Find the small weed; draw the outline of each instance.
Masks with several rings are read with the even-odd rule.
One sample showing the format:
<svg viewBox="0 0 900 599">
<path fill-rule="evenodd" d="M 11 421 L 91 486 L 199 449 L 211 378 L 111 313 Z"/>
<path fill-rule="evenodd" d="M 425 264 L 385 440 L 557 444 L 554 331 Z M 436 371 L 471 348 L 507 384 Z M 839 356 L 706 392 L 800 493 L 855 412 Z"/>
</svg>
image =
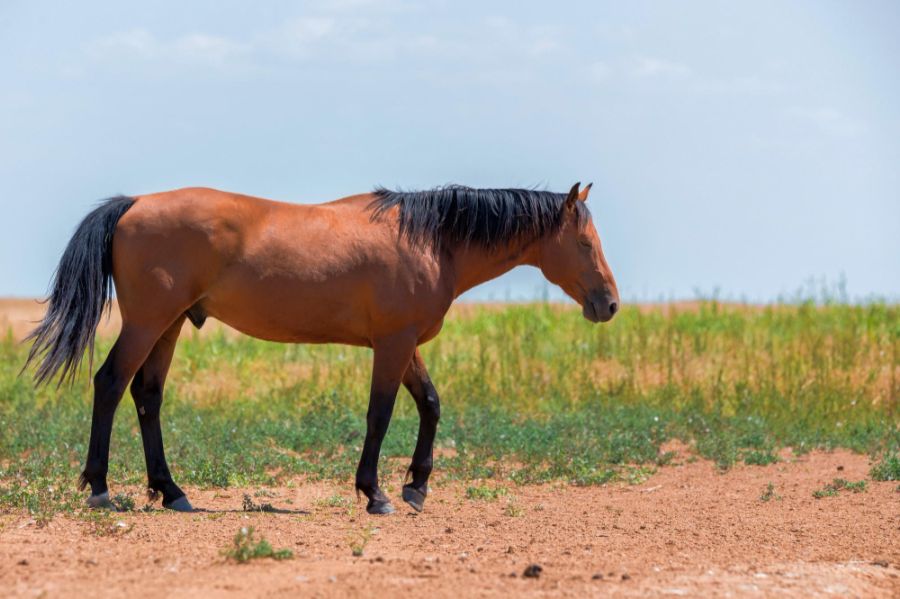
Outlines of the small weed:
<svg viewBox="0 0 900 599">
<path fill-rule="evenodd" d="M 760 496 L 760 501 L 764 502 L 768 502 L 771 500 L 781 501 L 782 497 L 775 492 L 774 484 L 770 482 L 767 485 L 766 489 Z"/>
<path fill-rule="evenodd" d="M 499 497 L 508 495 L 508 490 L 504 487 L 493 487 L 486 485 L 478 485 L 476 486 L 469 486 L 466 490 L 466 497 L 471 500 L 492 501 L 496 501 Z"/>
<path fill-rule="evenodd" d="M 880 462 L 874 465 L 870 471 L 870 475 L 874 481 L 900 481 L 900 453 L 891 453 L 883 456 Z"/>
<path fill-rule="evenodd" d="M 677 457 L 678 453 L 674 451 L 665 451 L 658 455 L 655 461 L 657 466 L 664 466 L 672 464 L 673 460 Z"/>
<path fill-rule="evenodd" d="M 370 525 L 355 531 L 351 531 L 348 536 L 348 544 L 354 557 L 360 557 L 364 555 L 365 548 L 371 539 L 376 529 Z"/>
<path fill-rule="evenodd" d="M 843 479 L 837 479 L 843 481 L 843 488 L 851 491 L 855 493 L 864 492 L 867 490 L 867 482 L 864 480 L 862 480 L 855 482 L 844 481 Z"/>
<path fill-rule="evenodd" d="M 255 537 L 255 529 L 252 527 L 244 527 L 234 536 L 232 547 L 223 551 L 223 555 L 227 558 L 232 559 L 239 563 L 246 563 L 254 559 L 271 558 L 277 560 L 291 559 L 293 556 L 292 550 L 286 549 L 274 550 L 271 545 L 266 539 L 262 538 L 258 540 Z"/>
<path fill-rule="evenodd" d="M 830 484 L 821 489 L 817 490 L 813 492 L 813 497 L 817 499 L 836 496 L 838 495 L 839 489 Z"/>
<path fill-rule="evenodd" d="M 624 478 L 628 484 L 635 485 L 641 484 L 647 481 L 656 472 L 656 468 L 646 467 L 634 467 L 632 468 L 628 468 L 625 473 Z"/>
<path fill-rule="evenodd" d="M 830 483 L 825 485 L 822 489 L 814 491 L 813 495 L 816 499 L 837 496 L 841 490 L 845 489 L 855 493 L 864 492 L 867 488 L 867 484 L 865 480 L 861 480 L 856 482 L 851 482 L 841 478 L 836 478 Z"/>
<path fill-rule="evenodd" d="M 754 465 L 763 466 L 778 462 L 779 460 L 778 456 L 772 452 L 767 450 L 751 450 L 744 453 L 743 458 L 744 463 L 748 465 Z"/>
<path fill-rule="evenodd" d="M 504 514 L 509 517 L 519 517 L 523 515 L 524 511 L 515 501 L 511 499 L 507 504 L 504 510 Z"/>
<path fill-rule="evenodd" d="M 315 505 L 321 507 L 347 507 L 352 503 L 349 499 L 338 494 L 335 494 L 329 497 L 315 500 Z"/>
<path fill-rule="evenodd" d="M 132 494 L 118 493 L 110 500 L 118 512 L 130 512 L 135 510 L 135 501 Z"/>
<path fill-rule="evenodd" d="M 256 504 L 249 494 L 244 494 L 242 508 L 246 512 L 274 512 L 275 508 L 269 503 Z"/>
<path fill-rule="evenodd" d="M 29 511 L 34 519 L 35 525 L 39 528 L 43 528 L 52 521 L 54 514 L 54 507 L 51 500 L 40 495 L 37 499 L 37 505 Z"/>
<path fill-rule="evenodd" d="M 128 524 L 121 520 L 116 520 L 113 515 L 115 513 L 108 510 L 87 510 L 80 513 L 80 518 L 89 524 L 89 530 L 94 536 L 105 537 L 124 535 L 132 529 L 132 525 Z"/>
</svg>

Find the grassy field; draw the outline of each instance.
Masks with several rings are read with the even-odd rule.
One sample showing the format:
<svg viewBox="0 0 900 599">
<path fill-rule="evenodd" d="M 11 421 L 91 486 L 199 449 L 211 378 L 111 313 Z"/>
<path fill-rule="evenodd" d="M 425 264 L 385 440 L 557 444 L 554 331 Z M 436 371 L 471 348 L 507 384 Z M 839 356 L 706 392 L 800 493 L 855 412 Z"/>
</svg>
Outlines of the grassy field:
<svg viewBox="0 0 900 599">
<path fill-rule="evenodd" d="M 435 477 L 498 479 L 516 482 L 564 481 L 580 485 L 643 480 L 672 457 L 660 448 L 669 439 L 681 439 L 725 469 L 738 462 L 764 465 L 778 460 L 779 449 L 789 446 L 795 452 L 842 447 L 873 454 L 888 477 L 896 474 L 900 432 L 900 307 L 893 305 L 781 305 L 762 308 L 740 308 L 707 301 L 686 311 L 625 309 L 609 326 L 591 326 L 574 310 L 543 304 L 496 307 L 467 307 L 448 320 L 441 335 L 422 349 L 443 402 Z M 224 334 L 198 335 L 182 336 L 169 379 L 163 417 L 167 452 L 177 483 L 203 486 L 270 485 L 297 475 L 351 480 L 363 439 L 371 354 L 368 350 L 337 346 L 278 345 Z M 47 514 L 81 505 L 84 498 L 73 485 L 85 456 L 90 424 L 90 388 L 87 373 L 73 388 L 35 390 L 28 376 L 17 376 L 27 350 L 9 336 L 0 345 L 0 512 L 26 509 Z M 120 406 L 112 443 L 110 482 L 114 493 L 120 484 L 140 484 L 146 479 L 137 421 L 130 396 Z M 416 439 L 417 417 L 412 400 L 402 390 L 383 452 L 384 459 L 409 458 Z M 97 360 L 106 353 L 112 340 L 100 340 Z"/>
</svg>

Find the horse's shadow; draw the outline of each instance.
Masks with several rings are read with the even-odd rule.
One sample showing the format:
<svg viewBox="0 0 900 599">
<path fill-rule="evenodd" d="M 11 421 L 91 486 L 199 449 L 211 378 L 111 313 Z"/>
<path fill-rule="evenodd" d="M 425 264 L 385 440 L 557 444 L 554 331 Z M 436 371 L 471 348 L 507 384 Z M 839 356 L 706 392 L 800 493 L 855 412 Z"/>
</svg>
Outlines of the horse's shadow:
<svg viewBox="0 0 900 599">
<path fill-rule="evenodd" d="M 211 508 L 196 507 L 189 513 L 226 514 L 232 514 L 236 513 L 245 514 L 266 514 L 311 515 L 312 511 L 301 509 L 272 508 L 254 510 L 234 509 L 219 509 Z"/>
</svg>

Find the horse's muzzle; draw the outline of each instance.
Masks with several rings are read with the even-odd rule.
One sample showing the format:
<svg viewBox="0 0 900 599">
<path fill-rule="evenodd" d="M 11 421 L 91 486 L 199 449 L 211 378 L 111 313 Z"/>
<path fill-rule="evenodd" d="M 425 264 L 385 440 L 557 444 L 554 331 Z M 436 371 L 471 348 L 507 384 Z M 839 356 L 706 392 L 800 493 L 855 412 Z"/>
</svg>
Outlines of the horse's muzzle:
<svg viewBox="0 0 900 599">
<path fill-rule="evenodd" d="M 583 302 L 583 316 L 588 320 L 594 323 L 603 322 L 609 322 L 619 309 L 619 298 L 605 292 L 587 294 Z"/>
</svg>

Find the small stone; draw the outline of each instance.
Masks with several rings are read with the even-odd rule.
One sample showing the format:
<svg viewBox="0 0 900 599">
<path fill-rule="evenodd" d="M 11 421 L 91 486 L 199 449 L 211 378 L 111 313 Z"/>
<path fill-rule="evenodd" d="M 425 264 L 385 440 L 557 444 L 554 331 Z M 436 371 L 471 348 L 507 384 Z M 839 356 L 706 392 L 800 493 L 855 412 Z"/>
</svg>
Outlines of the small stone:
<svg viewBox="0 0 900 599">
<path fill-rule="evenodd" d="M 29 564 L 28 560 L 23 558 L 17 562 L 17 565 L 26 566 Z"/>
<path fill-rule="evenodd" d="M 592 576 L 592 580 L 602 580 L 604 579 L 604 575 L 601 573 L 596 573 Z"/>
<path fill-rule="evenodd" d="M 889 568 L 889 565 L 888 561 L 884 560 L 876 560 L 870 563 L 875 566 L 885 568 Z"/>
<path fill-rule="evenodd" d="M 844 470 L 844 466 L 842 465 L 838 465 L 837 468 L 838 471 L 842 471 Z"/>
<path fill-rule="evenodd" d="M 630 580 L 631 578 L 629 574 L 625 573 L 624 572 L 621 576 L 621 580 L 624 581 Z"/>
<path fill-rule="evenodd" d="M 523 573 L 523 577 L 530 578 L 539 578 L 543 570 L 542 566 L 538 564 L 531 564 L 525 568 Z"/>
</svg>

